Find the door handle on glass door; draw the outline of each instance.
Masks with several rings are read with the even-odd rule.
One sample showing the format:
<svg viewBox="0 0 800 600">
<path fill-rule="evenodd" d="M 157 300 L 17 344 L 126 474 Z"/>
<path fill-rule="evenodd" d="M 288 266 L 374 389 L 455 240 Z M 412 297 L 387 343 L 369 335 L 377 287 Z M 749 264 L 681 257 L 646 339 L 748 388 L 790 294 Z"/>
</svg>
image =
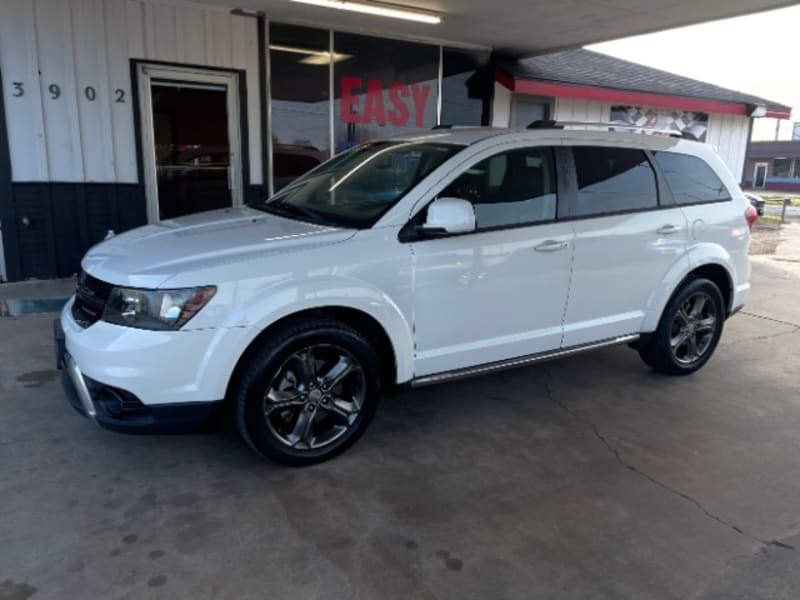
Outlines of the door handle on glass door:
<svg viewBox="0 0 800 600">
<path fill-rule="evenodd" d="M 660 227 L 656 232 L 657 234 L 662 235 L 668 235 L 677 233 L 682 229 L 678 226 L 670 224 L 667 224 Z"/>
<path fill-rule="evenodd" d="M 561 250 L 565 249 L 569 247 L 569 242 L 567 241 L 547 240 L 534 247 L 534 250 L 538 252 L 552 252 Z"/>
</svg>

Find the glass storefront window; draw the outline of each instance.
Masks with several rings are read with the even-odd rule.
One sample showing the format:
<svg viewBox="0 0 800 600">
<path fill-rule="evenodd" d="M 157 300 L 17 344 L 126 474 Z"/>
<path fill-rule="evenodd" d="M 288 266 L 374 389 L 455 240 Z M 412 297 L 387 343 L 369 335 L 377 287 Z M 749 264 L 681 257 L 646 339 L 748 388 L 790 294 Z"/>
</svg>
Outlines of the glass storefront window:
<svg viewBox="0 0 800 600">
<path fill-rule="evenodd" d="M 489 123 L 483 121 L 483 109 L 484 99 L 490 99 L 492 82 L 490 75 L 484 69 L 488 62 L 490 55 L 488 51 L 460 50 L 444 48 L 443 55 L 442 103 L 441 124 L 478 126 Z"/>
<path fill-rule="evenodd" d="M 372 138 L 430 128 L 436 125 L 439 64 L 439 46 L 336 32 L 334 36 L 334 51 L 337 58 L 334 64 L 334 150 L 339 152 Z"/>
<path fill-rule="evenodd" d="M 269 34 L 270 85 L 272 118 L 271 126 L 274 187 L 276 191 L 330 157 L 329 32 L 325 30 L 270 23 Z"/>
<path fill-rule="evenodd" d="M 776 158 L 773 160 L 772 177 L 779 178 L 786 178 L 790 177 L 790 173 L 792 165 L 792 159 L 788 158 Z"/>
</svg>

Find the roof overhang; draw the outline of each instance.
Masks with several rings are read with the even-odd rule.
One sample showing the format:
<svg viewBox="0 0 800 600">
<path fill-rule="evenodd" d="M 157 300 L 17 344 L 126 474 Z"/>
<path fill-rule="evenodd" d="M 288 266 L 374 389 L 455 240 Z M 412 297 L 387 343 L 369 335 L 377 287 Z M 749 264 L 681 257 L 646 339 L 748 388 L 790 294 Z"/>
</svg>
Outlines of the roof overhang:
<svg viewBox="0 0 800 600">
<path fill-rule="evenodd" d="M 495 80 L 509 90 L 519 93 L 549 97 L 563 97 L 602 102 L 609 102 L 624 105 L 660 107 L 700 112 L 729 114 L 743 116 L 755 116 L 757 106 L 735 102 L 725 102 L 700 98 L 652 93 L 610 88 L 577 85 L 546 81 L 516 78 L 498 67 L 495 71 Z M 780 119 L 789 119 L 792 111 L 783 107 L 768 107 L 762 116 Z"/>
<path fill-rule="evenodd" d="M 501 0 L 493 3 L 482 0 L 389 0 L 394 4 L 436 13 L 442 16 L 442 22 L 437 26 L 298 3 L 290 0 L 202 0 L 205 3 L 229 9 L 242 9 L 264 13 L 269 20 L 300 23 L 342 30 L 447 43 L 481 46 L 514 56 L 525 56 L 562 49 L 575 48 L 599 42 L 793 5 L 797 0 L 586 0 Z M 703 40 L 697 39 L 698 51 L 702 50 Z"/>
</svg>

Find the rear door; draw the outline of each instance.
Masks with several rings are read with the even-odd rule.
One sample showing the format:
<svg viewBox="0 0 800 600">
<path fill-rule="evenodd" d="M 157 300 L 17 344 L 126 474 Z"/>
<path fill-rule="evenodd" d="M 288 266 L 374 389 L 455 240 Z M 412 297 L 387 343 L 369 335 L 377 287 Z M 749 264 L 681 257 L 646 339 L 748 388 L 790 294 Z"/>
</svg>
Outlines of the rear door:
<svg viewBox="0 0 800 600">
<path fill-rule="evenodd" d="M 671 195 L 664 193 L 660 198 L 656 172 L 646 152 L 640 149 L 591 146 L 574 146 L 572 150 L 574 170 L 575 193 L 571 195 L 570 214 L 575 231 L 571 288 L 565 314 L 563 347 L 569 347 L 640 332 L 644 316 L 666 274 L 677 261 L 686 260 L 687 222 L 680 208 L 672 203 Z"/>
</svg>

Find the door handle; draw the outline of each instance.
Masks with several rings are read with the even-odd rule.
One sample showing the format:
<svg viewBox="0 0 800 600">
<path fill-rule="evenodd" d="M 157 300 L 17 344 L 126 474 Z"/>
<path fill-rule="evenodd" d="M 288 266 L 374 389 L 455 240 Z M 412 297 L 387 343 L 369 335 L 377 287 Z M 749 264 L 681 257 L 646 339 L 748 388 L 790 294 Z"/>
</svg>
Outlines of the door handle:
<svg viewBox="0 0 800 600">
<path fill-rule="evenodd" d="M 567 241 L 547 240 L 534 247 L 534 250 L 538 252 L 552 252 L 561 250 L 565 249 L 569 247 L 569 242 Z"/>
<path fill-rule="evenodd" d="M 666 224 L 657 229 L 656 233 L 660 235 L 669 235 L 677 233 L 681 231 L 681 227 L 671 224 Z"/>
</svg>

